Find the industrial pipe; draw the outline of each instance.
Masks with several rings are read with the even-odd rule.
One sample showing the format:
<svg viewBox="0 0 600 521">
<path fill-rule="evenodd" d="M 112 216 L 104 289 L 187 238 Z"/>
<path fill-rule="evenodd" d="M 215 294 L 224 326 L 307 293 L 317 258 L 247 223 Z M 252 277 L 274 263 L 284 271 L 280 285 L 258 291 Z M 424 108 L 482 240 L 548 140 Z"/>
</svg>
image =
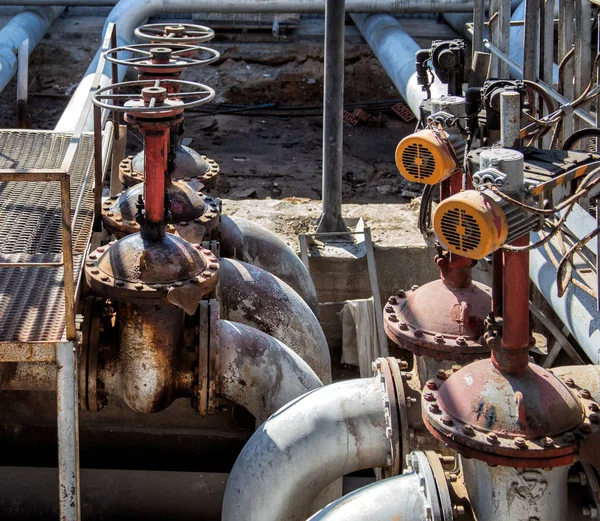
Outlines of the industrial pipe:
<svg viewBox="0 0 600 521">
<path fill-rule="evenodd" d="M 269 272 L 250 264 L 221 257 L 220 262 L 219 287 L 222 318 L 251 326 L 283 342 L 314 370 L 321 381 L 325 384 L 331 383 L 331 364 L 329 348 L 319 321 L 307 305 L 292 288 Z"/>
<path fill-rule="evenodd" d="M 310 367 L 295 353 L 290 348 L 274 338 L 246 325 L 220 319 L 218 332 L 220 345 L 219 362 L 221 373 L 218 378 L 219 395 L 246 409 L 262 422 L 272 414 L 291 401 L 307 392 L 321 387 L 322 383 Z"/>
<path fill-rule="evenodd" d="M 33 7 L 18 14 L 7 23 L 0 31 L 0 92 L 4 89 L 16 72 L 17 68 L 17 59 L 16 52 L 23 41 L 29 40 L 29 55 L 56 19 L 63 11 L 65 7 Z M 27 5 L 19 1 L 17 5 Z"/>
<path fill-rule="evenodd" d="M 152 15 L 210 12 L 232 13 L 324 13 L 325 3 L 321 0 L 241 0 L 234 2 L 227 0 L 205 0 L 201 2 L 194 0 L 148 0 L 142 3 L 137 0 L 121 0 L 111 12 L 106 21 L 104 34 L 108 23 L 115 23 L 117 27 L 118 46 L 131 45 L 134 41 L 134 30 Z M 413 0 L 346 0 L 346 12 L 358 12 L 362 13 L 377 12 L 411 13 L 472 12 L 474 2 L 462 0 L 421 0 L 417 3 Z M 97 67 L 100 54 L 99 49 L 54 130 L 62 132 L 72 132 L 79 118 L 90 88 Z M 108 84 L 111 74 L 111 64 L 107 62 L 101 82 L 102 87 Z M 119 82 L 123 79 L 126 68 L 119 66 Z M 94 125 L 90 117 L 85 130 L 92 130 Z"/>
<path fill-rule="evenodd" d="M 423 479 L 417 471 L 413 470 L 405 474 L 380 481 L 366 486 L 346 495 L 332 503 L 310 518 L 308 521 L 388 521 L 392 520 L 413 521 L 422 521 L 426 519 L 433 521 L 442 521 L 437 518 L 428 517 L 431 513 L 430 503 L 427 498 L 422 483 Z"/>
<path fill-rule="evenodd" d="M 318 299 L 314 285 L 308 271 L 298 256 L 282 239 L 262 226 L 245 219 L 223 215 L 219 228 L 220 236 L 221 255 L 248 263 L 268 271 L 286 283 L 298 293 L 317 317 L 319 312 Z"/>
<path fill-rule="evenodd" d="M 352 19 L 384 68 L 392 81 L 414 114 L 420 116 L 419 106 L 425 97 L 425 93 L 417 82 L 417 74 L 415 68 L 415 54 L 421 48 L 402 27 L 398 21 L 390 15 L 382 14 L 369 15 L 365 14 L 352 14 Z M 447 94 L 447 88 L 436 77 L 434 82 L 431 86 L 431 96 L 435 98 Z M 415 6 L 420 4 L 416 1 Z"/>
<path fill-rule="evenodd" d="M 236 521 L 242 519 L 246 521 L 305 521 L 310 514 L 312 501 L 328 485 L 344 475 L 361 469 L 385 467 L 390 457 L 390 442 L 386 436 L 385 395 L 381 382 L 375 378 L 339 382 L 308 393 L 276 412 L 258 429 L 245 446 L 233 467 L 226 488 L 223 506 L 222 521 Z"/>
</svg>

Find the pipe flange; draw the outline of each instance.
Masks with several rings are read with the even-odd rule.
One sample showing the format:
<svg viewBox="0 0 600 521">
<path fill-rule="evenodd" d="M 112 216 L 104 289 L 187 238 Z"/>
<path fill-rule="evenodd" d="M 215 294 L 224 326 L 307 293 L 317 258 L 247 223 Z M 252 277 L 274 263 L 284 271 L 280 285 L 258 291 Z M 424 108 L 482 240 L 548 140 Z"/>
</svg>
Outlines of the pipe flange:
<svg viewBox="0 0 600 521">
<path fill-rule="evenodd" d="M 195 308 L 203 296 L 213 291 L 218 282 L 219 266 L 218 259 L 208 250 L 203 249 L 199 244 L 190 244 L 175 235 L 167 233 L 159 242 L 148 242 L 142 239 L 140 234 L 133 234 L 98 248 L 88 255 L 85 266 L 85 274 L 88 285 L 102 296 L 119 301 L 138 304 L 158 304 L 171 303 L 179 306 L 188 312 Z"/>
<path fill-rule="evenodd" d="M 585 405 L 557 381 L 549 381 L 548 373 L 532 364 L 525 375 L 506 378 L 493 368 L 489 359 L 473 363 L 450 376 L 447 380 L 435 379 L 428 381 L 422 396 L 422 410 L 425 424 L 433 436 L 462 454 L 491 464 L 522 468 L 550 468 L 571 464 L 578 450 L 580 441 L 590 434 L 600 431 L 600 425 L 593 423 L 583 411 Z M 547 410 L 555 410 L 554 417 L 548 417 Z M 551 435 L 544 435 L 544 431 L 551 428 L 555 430 L 546 432 Z"/>
<path fill-rule="evenodd" d="M 453 504 L 447 480 L 451 476 L 444 469 L 442 463 L 442 455 L 434 451 L 425 451 L 426 457 L 433 473 L 437 490 L 437 494 L 440 502 L 440 506 L 443 521 L 453 521 L 455 515 L 455 511 L 461 511 L 461 510 L 458 506 Z M 462 506 L 462 512 L 465 509 Z"/>
<path fill-rule="evenodd" d="M 407 456 L 406 461 L 407 470 L 416 472 L 421 479 L 421 489 L 425 497 L 428 504 L 425 509 L 427 521 L 434 520 L 447 520 L 442 517 L 442 512 L 436 484 L 436 480 L 433 471 L 425 453 L 421 451 L 413 451 Z"/>
<path fill-rule="evenodd" d="M 395 343 L 401 347 L 409 350 L 419 356 L 425 356 L 440 360 L 452 360 L 462 362 L 466 362 L 489 355 L 489 348 L 485 343 L 482 336 L 473 337 L 466 333 L 457 332 L 448 333 L 453 330 L 450 326 L 443 332 L 431 330 L 419 324 L 413 324 L 407 316 L 409 299 L 422 288 L 415 287 L 412 291 L 399 291 L 397 295 L 390 297 L 384 308 L 384 328 L 388 337 Z M 481 292 L 487 294 L 488 288 L 481 284 Z M 441 287 L 443 287 L 442 281 L 433 281 Z M 462 303 L 458 301 L 455 307 L 460 308 Z M 448 315 L 453 317 L 453 310 L 451 310 Z M 483 329 L 483 319 L 481 325 Z"/>
<path fill-rule="evenodd" d="M 212 232 L 217 229 L 220 222 L 219 200 L 205 195 L 199 190 L 196 194 L 201 198 L 202 204 L 200 210 L 201 214 L 188 221 L 174 222 L 166 226 L 166 231 L 181 237 L 192 243 L 199 243 L 209 239 Z M 114 234 L 118 239 L 140 231 L 140 225 L 135 219 L 134 211 L 126 206 L 126 211 L 128 215 L 124 215 L 123 205 L 129 198 L 131 205 L 135 209 L 134 203 L 135 197 L 131 198 L 130 190 L 138 190 L 134 187 L 124 192 L 118 193 L 105 200 L 102 206 L 102 217 L 104 226 L 109 233 Z M 183 181 L 173 182 L 173 185 L 180 185 Z"/>
<path fill-rule="evenodd" d="M 175 168 L 171 175 L 173 180 L 194 181 L 203 185 L 204 189 L 211 189 L 215 187 L 218 182 L 220 167 L 214 160 L 199 154 L 185 146 L 177 147 L 175 161 Z M 135 156 L 129 156 L 121 161 L 119 168 L 119 177 L 124 186 L 129 187 L 144 181 L 144 174 L 143 151 Z"/>
<path fill-rule="evenodd" d="M 383 479 L 401 474 L 402 465 L 402 451 L 400 435 L 400 419 L 398 413 L 398 406 L 394 381 L 390 367 L 386 358 L 378 358 L 374 363 L 373 369 L 375 373 L 375 377 L 380 381 L 382 387 L 384 399 L 383 404 L 386 423 L 386 437 L 388 441 L 388 454 L 387 467 L 381 469 L 381 476 Z"/>
<path fill-rule="evenodd" d="M 97 372 L 98 366 L 98 356 L 101 328 L 102 330 L 102 314 L 105 303 L 104 299 L 100 297 L 90 296 L 85 299 L 84 310 L 83 316 L 84 320 L 82 328 L 82 345 L 80 354 L 79 365 L 80 375 L 78 380 L 79 386 L 80 406 L 81 410 L 97 412 L 106 405 L 106 398 L 99 393 Z"/>
</svg>

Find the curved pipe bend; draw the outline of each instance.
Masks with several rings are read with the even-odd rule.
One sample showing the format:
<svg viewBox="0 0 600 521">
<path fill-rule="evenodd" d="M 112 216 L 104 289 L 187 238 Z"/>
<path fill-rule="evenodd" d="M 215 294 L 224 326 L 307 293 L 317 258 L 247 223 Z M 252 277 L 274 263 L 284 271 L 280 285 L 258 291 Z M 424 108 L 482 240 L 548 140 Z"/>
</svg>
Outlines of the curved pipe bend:
<svg viewBox="0 0 600 521">
<path fill-rule="evenodd" d="M 388 521 L 392 520 L 413 521 L 422 521 L 426 519 L 426 511 L 428 504 L 422 489 L 420 476 L 414 471 L 408 473 L 383 480 L 366 486 L 344 496 L 326 507 L 311 517 L 308 521 L 365 521 Z"/>
<path fill-rule="evenodd" d="M 305 302 L 291 287 L 271 273 L 253 265 L 231 259 L 221 258 L 220 263 L 219 301 L 221 305 L 222 317 L 251 326 L 272 336 L 283 342 L 302 358 L 315 372 L 324 384 L 331 384 L 331 362 L 329 349 L 325 336 L 318 320 Z"/>
<path fill-rule="evenodd" d="M 245 446 L 233 467 L 227 484 L 223 502 L 222 521 L 305 521 L 311 513 L 311 503 L 323 489 L 340 477 L 361 469 L 382 467 L 386 465 L 389 453 L 384 408 L 384 393 L 381 383 L 374 378 L 340 382 L 309 392 L 276 412 L 258 429 Z"/>
<path fill-rule="evenodd" d="M 286 404 L 309 391 L 322 387 L 322 383 L 312 369 L 295 353 L 287 346 L 276 339 L 249 326 L 220 319 L 218 326 L 218 332 L 220 345 L 219 364 L 221 371 L 219 378 L 219 395 L 246 409 L 262 422 Z"/>
<path fill-rule="evenodd" d="M 224 214 L 219 228 L 220 234 L 221 254 L 225 257 L 233 258 L 253 265 L 268 271 L 292 287 L 303 299 L 318 318 L 319 311 L 316 290 L 309 273 L 299 257 L 280 237 L 260 225 L 242 218 L 225 216 Z"/>
</svg>

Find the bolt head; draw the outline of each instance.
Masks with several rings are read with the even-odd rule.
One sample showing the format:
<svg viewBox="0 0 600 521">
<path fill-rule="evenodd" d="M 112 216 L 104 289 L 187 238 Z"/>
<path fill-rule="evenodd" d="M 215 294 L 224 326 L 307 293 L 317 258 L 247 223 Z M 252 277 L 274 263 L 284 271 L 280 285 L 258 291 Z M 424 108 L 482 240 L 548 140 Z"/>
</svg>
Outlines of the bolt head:
<svg viewBox="0 0 600 521">
<path fill-rule="evenodd" d="M 396 304 L 396 298 L 394 296 L 390 296 L 392 297 L 389 297 L 388 302 L 390 304 Z"/>
<path fill-rule="evenodd" d="M 399 328 L 404 331 L 408 330 L 408 324 L 407 324 L 404 322 L 403 322 L 399 324 Z"/>
<path fill-rule="evenodd" d="M 390 322 L 394 322 L 395 324 L 399 320 L 396 314 L 390 314 L 389 317 L 388 316 Z"/>
<path fill-rule="evenodd" d="M 431 402 L 436 400 L 435 394 L 429 391 L 428 391 L 423 394 L 424 401 L 425 400 Z"/>
<path fill-rule="evenodd" d="M 596 424 L 600 422 L 600 415 L 597 413 L 593 412 L 589 414 L 589 419 L 592 423 Z"/>
<path fill-rule="evenodd" d="M 592 432 L 592 428 L 590 424 L 586 423 L 584 423 L 580 425 L 579 430 L 584 434 L 589 434 Z"/>
<path fill-rule="evenodd" d="M 592 411 L 596 412 L 600 409 L 599 405 L 595 402 L 593 402 L 589 404 L 589 409 Z"/>
<path fill-rule="evenodd" d="M 423 334 L 422 330 L 418 329 L 415 329 L 414 334 L 416 337 L 420 337 L 424 335 Z"/>
<path fill-rule="evenodd" d="M 445 370 L 441 369 L 437 371 L 436 376 L 438 378 L 442 380 L 446 380 L 447 379 L 447 375 Z"/>
<path fill-rule="evenodd" d="M 402 299 L 406 298 L 406 294 L 404 290 L 402 289 L 397 292 L 397 297 Z"/>
<path fill-rule="evenodd" d="M 568 443 L 572 443 L 576 441 L 576 437 L 575 437 L 574 433 L 570 432 L 566 432 L 563 437 L 565 442 Z"/>
<path fill-rule="evenodd" d="M 386 314 L 387 313 L 392 313 L 394 312 L 394 308 L 391 306 L 389 305 L 385 307 Z"/>
<path fill-rule="evenodd" d="M 466 343 L 466 339 L 464 337 L 460 336 L 456 338 L 456 344 L 459 345 L 465 345 Z"/>
<path fill-rule="evenodd" d="M 444 341 L 444 336 L 441 334 L 437 334 L 434 336 L 434 340 L 439 343 L 443 343 Z"/>
<path fill-rule="evenodd" d="M 573 379 L 571 378 L 567 378 L 565 381 L 565 383 L 567 386 L 572 388 L 575 387 L 575 384 Z"/>
<path fill-rule="evenodd" d="M 475 432 L 472 426 L 467 424 L 466 424 L 462 426 L 462 433 L 468 436 L 474 436 L 475 434 Z"/>
<path fill-rule="evenodd" d="M 585 389 L 581 389 L 580 393 L 582 398 L 587 399 L 591 399 L 591 393 L 589 390 Z"/>
<path fill-rule="evenodd" d="M 444 415 L 441 419 L 442 423 L 447 426 L 451 426 L 453 425 L 453 421 L 451 417 L 448 415 Z"/>
<path fill-rule="evenodd" d="M 493 444 L 498 442 L 498 437 L 496 433 L 492 432 L 488 434 L 487 437 L 488 442 L 492 443 Z"/>
<path fill-rule="evenodd" d="M 438 387 L 437 383 L 433 380 L 428 380 L 426 383 L 426 387 L 431 390 L 437 390 L 438 388 Z"/>
<path fill-rule="evenodd" d="M 521 437 L 518 437 L 514 439 L 515 446 L 516 446 L 519 448 L 526 448 L 527 445 L 526 442 L 525 438 Z"/>
<path fill-rule="evenodd" d="M 437 403 L 433 403 L 429 406 L 429 410 L 431 413 L 438 414 L 441 412 L 440 409 L 439 405 Z"/>
<path fill-rule="evenodd" d="M 414 291 L 418 289 L 419 287 L 419 285 L 415 285 L 417 284 L 413 285 L 412 284 L 411 290 Z"/>
<path fill-rule="evenodd" d="M 554 442 L 552 438 L 550 437 L 545 437 L 540 441 L 542 441 L 542 445 L 545 447 L 552 447 L 554 444 Z"/>
</svg>

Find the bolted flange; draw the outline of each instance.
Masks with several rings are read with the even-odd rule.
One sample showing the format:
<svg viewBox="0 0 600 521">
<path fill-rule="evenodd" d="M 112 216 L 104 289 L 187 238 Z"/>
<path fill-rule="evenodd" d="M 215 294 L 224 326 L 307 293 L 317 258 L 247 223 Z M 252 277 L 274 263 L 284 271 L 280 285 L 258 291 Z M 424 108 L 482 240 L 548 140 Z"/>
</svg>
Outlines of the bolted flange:
<svg viewBox="0 0 600 521">
<path fill-rule="evenodd" d="M 196 152 L 191 148 L 179 144 L 175 149 L 175 156 L 174 161 L 175 167 L 170 176 L 175 180 L 186 178 L 194 179 L 202 184 L 205 189 L 210 189 L 216 186 L 219 176 L 220 169 L 218 164 L 213 160 Z M 143 151 L 134 156 L 130 156 L 122 160 L 119 166 L 119 176 L 122 183 L 128 187 L 143 182 L 144 178 L 144 154 Z"/>
<path fill-rule="evenodd" d="M 213 231 L 219 226 L 219 201 L 194 190 L 188 182 L 181 180 L 167 184 L 166 189 L 170 203 L 170 207 L 172 230 L 180 236 L 193 243 L 200 243 L 208 238 Z M 139 184 L 104 201 L 102 209 L 103 222 L 107 230 L 119 238 L 140 231 L 140 226 L 136 219 L 138 199 L 143 193 L 143 184 Z"/>
<path fill-rule="evenodd" d="M 524 374 L 516 375 L 501 373 L 489 359 L 474 362 L 454 373 L 446 380 L 436 379 L 438 388 L 429 390 L 439 407 L 435 409 L 426 407 L 430 402 L 423 402 L 423 418 L 428 429 L 437 438 L 447 445 L 465 455 L 495 465 L 501 465 L 519 468 L 549 468 L 571 464 L 578 450 L 579 441 L 593 432 L 600 431 L 600 427 L 592 421 L 590 407 L 591 399 L 587 400 L 578 396 L 553 374 L 536 365 L 530 364 Z"/>
<path fill-rule="evenodd" d="M 159 241 L 148 241 L 143 239 L 138 232 L 92 251 L 86 259 L 85 274 L 88 285 L 100 295 L 115 300 L 137 304 L 157 304 L 172 303 L 182 308 L 192 314 L 202 297 L 215 289 L 218 280 L 219 266 L 217 257 L 199 245 L 193 245 L 174 235 L 168 233 Z"/>
<path fill-rule="evenodd" d="M 473 281 L 467 288 L 454 288 L 446 284 L 441 280 L 436 280 L 410 291 L 401 290 L 396 296 L 390 297 L 384 311 L 384 327 L 389 338 L 401 347 L 409 350 L 417 355 L 426 356 L 441 360 L 469 361 L 488 353 L 489 349 L 483 341 L 484 325 L 485 317 L 489 314 L 491 303 L 491 292 L 487 286 Z"/>
</svg>

